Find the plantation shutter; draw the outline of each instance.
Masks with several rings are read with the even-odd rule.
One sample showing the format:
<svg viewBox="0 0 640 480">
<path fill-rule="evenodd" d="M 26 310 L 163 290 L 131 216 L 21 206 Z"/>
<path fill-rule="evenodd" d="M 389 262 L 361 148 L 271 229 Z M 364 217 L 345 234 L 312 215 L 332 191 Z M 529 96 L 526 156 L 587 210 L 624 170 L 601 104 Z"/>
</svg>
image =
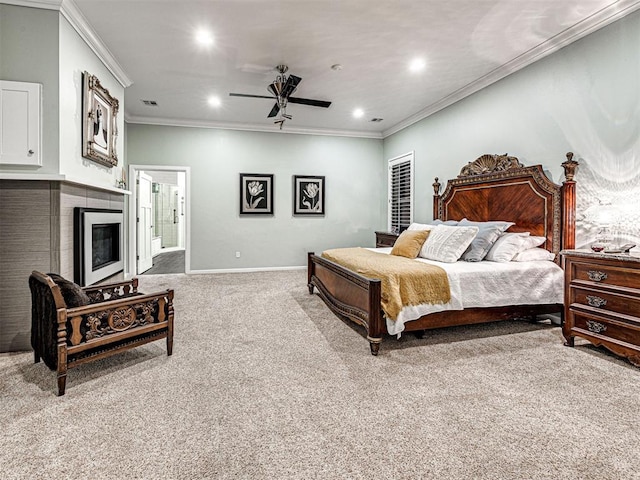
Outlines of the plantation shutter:
<svg viewBox="0 0 640 480">
<path fill-rule="evenodd" d="M 413 152 L 396 158 L 389 161 L 389 175 L 388 177 L 389 186 L 388 204 L 389 202 L 388 226 L 389 230 L 395 232 L 399 233 L 405 230 L 413 222 Z"/>
</svg>

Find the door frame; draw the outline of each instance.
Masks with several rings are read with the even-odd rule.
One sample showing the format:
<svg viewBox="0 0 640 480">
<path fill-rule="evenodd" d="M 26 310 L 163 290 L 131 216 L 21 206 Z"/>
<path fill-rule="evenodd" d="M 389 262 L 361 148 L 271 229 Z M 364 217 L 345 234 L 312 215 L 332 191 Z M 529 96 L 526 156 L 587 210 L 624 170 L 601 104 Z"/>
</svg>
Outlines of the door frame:
<svg viewBox="0 0 640 480">
<path fill-rule="evenodd" d="M 137 174 L 140 171 L 164 171 L 185 172 L 185 273 L 191 273 L 190 263 L 191 243 L 191 168 L 186 166 L 146 165 L 132 164 L 128 166 L 130 182 L 136 182 Z M 129 185 L 131 193 L 129 204 L 129 213 L 128 226 L 129 234 L 128 251 L 129 257 L 128 266 L 130 275 L 134 276 L 138 275 L 137 268 L 136 254 L 137 250 L 137 227 L 136 223 L 137 213 L 137 192 L 136 183 Z"/>
</svg>

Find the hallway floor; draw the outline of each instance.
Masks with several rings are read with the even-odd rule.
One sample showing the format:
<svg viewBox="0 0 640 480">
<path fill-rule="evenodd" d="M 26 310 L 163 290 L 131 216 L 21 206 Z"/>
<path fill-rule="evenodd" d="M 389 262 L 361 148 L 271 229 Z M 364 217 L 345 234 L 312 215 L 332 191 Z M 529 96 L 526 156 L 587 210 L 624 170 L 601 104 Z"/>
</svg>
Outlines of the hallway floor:
<svg viewBox="0 0 640 480">
<path fill-rule="evenodd" d="M 176 273 L 185 273 L 185 250 L 177 250 L 158 254 L 158 255 L 153 258 L 153 266 L 141 275 L 167 274 Z"/>
</svg>

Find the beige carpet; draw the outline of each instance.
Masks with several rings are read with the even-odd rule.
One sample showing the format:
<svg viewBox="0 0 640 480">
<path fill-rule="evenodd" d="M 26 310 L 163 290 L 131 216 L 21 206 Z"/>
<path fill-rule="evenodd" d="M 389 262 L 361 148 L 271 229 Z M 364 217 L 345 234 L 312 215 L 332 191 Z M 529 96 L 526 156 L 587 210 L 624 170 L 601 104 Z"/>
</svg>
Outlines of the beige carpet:
<svg viewBox="0 0 640 480">
<path fill-rule="evenodd" d="M 140 278 L 144 293 L 172 286 L 176 291 L 176 331 L 173 356 L 168 358 L 162 341 L 69 371 L 66 396 L 56 397 L 55 374 L 42 364 L 32 364 L 32 353 L 0 355 L 0 476 L 4 479 L 122 479 L 200 479 L 639 479 L 640 369 L 583 343 L 572 349 L 563 346 L 559 326 L 509 322 L 432 331 L 421 341 L 409 334 L 383 341 L 380 357 L 372 357 L 362 331 L 337 319 L 316 295 L 308 295 L 305 271 L 285 272 L 196 276 L 166 275 Z"/>
</svg>

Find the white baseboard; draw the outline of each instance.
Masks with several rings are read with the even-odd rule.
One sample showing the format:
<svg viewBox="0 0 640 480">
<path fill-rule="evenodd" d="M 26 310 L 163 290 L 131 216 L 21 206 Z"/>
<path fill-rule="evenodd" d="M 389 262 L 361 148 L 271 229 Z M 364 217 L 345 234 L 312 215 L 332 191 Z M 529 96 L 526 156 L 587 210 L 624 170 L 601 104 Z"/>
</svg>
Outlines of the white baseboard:
<svg viewBox="0 0 640 480">
<path fill-rule="evenodd" d="M 247 268 L 220 269 L 200 270 L 190 270 L 185 273 L 197 275 L 204 274 L 231 273 L 243 273 L 262 272 L 275 271 L 306 270 L 308 266 L 290 266 L 286 267 L 269 267 Z"/>
</svg>

